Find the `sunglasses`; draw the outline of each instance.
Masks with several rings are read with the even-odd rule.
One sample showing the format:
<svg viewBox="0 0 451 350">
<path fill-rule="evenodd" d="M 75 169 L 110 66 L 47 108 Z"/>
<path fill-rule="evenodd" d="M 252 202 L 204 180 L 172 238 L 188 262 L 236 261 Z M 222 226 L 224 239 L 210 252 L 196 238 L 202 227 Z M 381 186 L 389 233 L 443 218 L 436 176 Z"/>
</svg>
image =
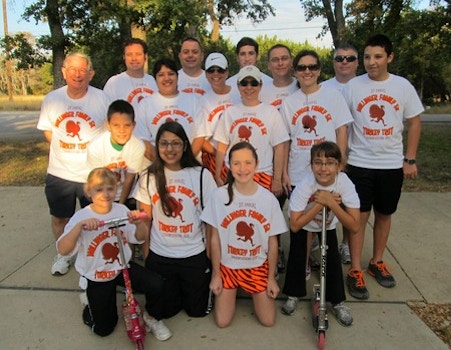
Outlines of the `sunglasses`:
<svg viewBox="0 0 451 350">
<path fill-rule="evenodd" d="M 216 73 L 223 74 L 225 73 L 227 69 L 220 68 L 214 67 L 210 68 L 205 71 L 210 74 Z"/>
<path fill-rule="evenodd" d="M 298 64 L 295 68 L 295 70 L 299 72 L 304 71 L 306 71 L 308 69 L 311 71 L 318 71 L 320 69 L 320 65 L 318 64 L 309 64 L 311 65 Z"/>
<path fill-rule="evenodd" d="M 337 62 L 343 62 L 345 59 L 348 62 L 353 62 L 358 59 L 357 58 L 356 56 L 350 55 L 345 56 L 343 55 L 339 55 L 334 58 L 334 60 Z"/>
<path fill-rule="evenodd" d="M 243 80 L 239 82 L 239 85 L 243 87 L 245 87 L 251 85 L 252 87 L 256 87 L 260 85 L 260 82 L 254 79 L 250 80 Z"/>
</svg>

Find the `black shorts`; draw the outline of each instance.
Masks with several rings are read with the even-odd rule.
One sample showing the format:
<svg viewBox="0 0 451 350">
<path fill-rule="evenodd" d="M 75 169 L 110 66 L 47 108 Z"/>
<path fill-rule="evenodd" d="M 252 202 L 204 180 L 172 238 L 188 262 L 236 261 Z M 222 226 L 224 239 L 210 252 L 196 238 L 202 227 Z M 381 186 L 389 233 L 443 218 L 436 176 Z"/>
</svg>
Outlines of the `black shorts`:
<svg viewBox="0 0 451 350">
<path fill-rule="evenodd" d="M 90 204 L 90 200 L 84 195 L 84 184 L 76 182 L 68 181 L 50 174 L 47 174 L 45 181 L 45 193 L 51 215 L 60 218 L 70 218 L 75 213 L 76 207 L 76 199 L 78 198 L 80 206 L 82 208 Z"/>
<path fill-rule="evenodd" d="M 385 215 L 390 215 L 395 212 L 400 198 L 403 181 L 403 169 L 371 169 L 356 167 L 348 164 L 346 167 L 346 173 L 354 184 L 360 200 L 360 212 L 367 212 L 373 208 L 378 212 Z"/>
</svg>

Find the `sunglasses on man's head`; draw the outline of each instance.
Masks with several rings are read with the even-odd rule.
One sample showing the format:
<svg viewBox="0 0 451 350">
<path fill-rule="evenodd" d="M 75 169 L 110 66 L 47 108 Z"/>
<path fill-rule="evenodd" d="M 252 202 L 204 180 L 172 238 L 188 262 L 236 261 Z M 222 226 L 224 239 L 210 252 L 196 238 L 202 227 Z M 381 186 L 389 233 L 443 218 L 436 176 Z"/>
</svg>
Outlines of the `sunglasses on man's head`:
<svg viewBox="0 0 451 350">
<path fill-rule="evenodd" d="M 318 71 L 320 69 L 320 65 L 318 64 L 309 64 L 311 65 L 298 64 L 295 68 L 295 70 L 299 72 L 304 71 L 306 71 L 308 69 L 311 71 Z"/>
<path fill-rule="evenodd" d="M 254 87 L 256 87 L 260 85 L 260 82 L 254 79 L 250 79 L 252 80 L 243 80 L 239 82 L 239 85 L 243 87 L 249 86 L 250 85 Z"/>
<path fill-rule="evenodd" d="M 210 74 L 216 73 L 223 74 L 226 72 L 226 69 L 221 68 L 217 67 L 212 67 L 206 70 L 206 72 Z"/>
<path fill-rule="evenodd" d="M 343 62 L 345 59 L 348 62 L 354 62 L 357 58 L 356 56 L 350 55 L 339 55 L 334 58 L 334 60 L 337 62 Z"/>
</svg>

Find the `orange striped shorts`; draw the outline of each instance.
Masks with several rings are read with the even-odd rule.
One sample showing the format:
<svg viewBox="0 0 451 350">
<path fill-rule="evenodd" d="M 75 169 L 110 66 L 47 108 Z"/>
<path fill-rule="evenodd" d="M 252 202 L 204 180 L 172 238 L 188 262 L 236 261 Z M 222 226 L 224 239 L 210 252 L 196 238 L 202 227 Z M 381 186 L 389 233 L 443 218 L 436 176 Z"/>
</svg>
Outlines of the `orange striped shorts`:
<svg viewBox="0 0 451 350">
<path fill-rule="evenodd" d="M 215 173 L 215 166 L 216 162 L 215 159 L 215 155 L 211 154 L 212 153 L 203 152 L 202 155 L 202 162 L 205 168 L 206 168 L 212 173 L 213 177 Z"/>
<path fill-rule="evenodd" d="M 263 187 L 270 191 L 271 191 L 272 180 L 272 176 L 265 173 L 255 173 L 254 177 L 254 181 L 261 185 Z M 229 169 L 225 166 L 223 166 L 221 173 L 221 178 L 224 182 L 225 181 L 227 177 L 227 173 Z"/>
<path fill-rule="evenodd" d="M 220 268 L 222 281 L 223 281 L 223 288 L 228 289 L 235 289 L 240 287 L 246 292 L 250 294 L 259 293 L 265 291 L 267 288 L 269 267 L 267 259 L 261 266 L 253 268 L 247 269 L 231 269 L 221 264 Z"/>
</svg>

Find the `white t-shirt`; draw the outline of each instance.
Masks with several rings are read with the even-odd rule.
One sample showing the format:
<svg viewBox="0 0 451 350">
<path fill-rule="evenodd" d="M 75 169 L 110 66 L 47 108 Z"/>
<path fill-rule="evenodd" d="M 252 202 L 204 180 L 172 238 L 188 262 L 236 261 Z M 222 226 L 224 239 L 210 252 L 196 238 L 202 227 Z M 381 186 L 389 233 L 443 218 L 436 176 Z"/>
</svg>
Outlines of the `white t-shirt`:
<svg viewBox="0 0 451 350">
<path fill-rule="evenodd" d="M 224 112 L 224 110 L 231 106 L 234 103 L 231 99 L 230 93 L 224 94 L 216 94 L 213 90 L 208 92 L 202 97 L 201 102 L 202 106 L 199 121 L 196 125 L 193 136 L 193 138 L 202 137 L 208 139 L 212 137 L 216 129 L 218 123 Z M 236 104 L 239 101 L 235 101 Z M 217 147 L 214 145 L 215 149 Z"/>
<path fill-rule="evenodd" d="M 269 176 L 273 174 L 273 147 L 290 139 L 281 116 L 277 109 L 273 106 L 262 103 L 256 106 L 247 106 L 240 104 L 231 106 L 225 110 L 219 122 L 214 135 L 214 139 L 218 142 L 228 145 L 227 152 L 225 159 L 225 164 L 229 167 L 228 158 L 228 153 L 231 147 L 241 141 L 247 141 L 253 145 L 258 155 L 259 163 L 257 170 L 258 173 L 266 172 Z"/>
<path fill-rule="evenodd" d="M 49 161 L 47 173 L 69 181 L 84 183 L 90 170 L 86 162 L 87 150 L 87 146 L 90 141 L 105 130 L 105 122 L 108 106 L 108 99 L 102 90 L 89 86 L 86 95 L 79 99 L 71 99 L 67 94 L 67 85 L 48 93 L 42 103 L 37 129 L 52 132 L 52 139 L 50 144 Z"/>
<path fill-rule="evenodd" d="M 301 182 L 300 184 L 296 186 L 291 195 L 289 203 L 289 212 L 307 212 L 314 204 L 314 198 L 312 195 L 318 190 L 326 190 L 340 194 L 343 205 L 348 208 L 360 208 L 360 203 L 358 195 L 352 182 L 344 172 L 339 172 L 333 185 L 324 187 L 318 184 L 315 179 L 313 173 L 308 174 Z M 311 222 L 302 228 L 309 232 L 322 232 L 322 211 L 320 211 Z M 338 220 L 334 213 L 328 209 L 326 211 L 327 215 L 326 222 L 327 230 L 335 229 Z"/>
<path fill-rule="evenodd" d="M 215 190 L 209 200 L 201 216 L 202 220 L 216 228 L 219 234 L 221 249 L 221 264 L 233 269 L 245 269 L 261 266 L 268 258 L 268 244 L 270 236 L 282 234 L 288 230 L 286 222 L 277 200 L 271 192 L 259 185 L 257 191 L 252 195 L 244 195 L 235 190 L 233 201 L 229 206 L 224 205 L 229 201 L 226 185 Z"/>
<path fill-rule="evenodd" d="M 265 85 L 261 92 L 260 96 L 262 102 L 272 105 L 278 109 L 280 109 L 283 99 L 295 92 L 300 88 L 297 85 L 297 80 L 293 78 L 292 82 L 288 86 L 280 87 L 275 86 L 272 81 L 269 85 Z"/>
<path fill-rule="evenodd" d="M 157 86 L 154 77 L 148 74 L 144 74 L 143 78 L 136 78 L 129 76 L 125 71 L 109 78 L 103 89 L 111 102 L 118 99 L 126 100 L 136 108 L 142 99 L 151 95 L 157 91 Z"/>
<path fill-rule="evenodd" d="M 404 120 L 420 115 L 424 109 L 416 91 L 409 81 L 402 77 L 390 74 L 388 79 L 381 81 L 375 81 L 370 79 L 366 73 L 351 80 L 347 85 L 344 94 L 355 121 L 350 129 L 348 144 L 349 148 L 348 163 L 355 166 L 372 169 L 398 169 L 403 167 L 403 149 L 402 136 Z"/>
<path fill-rule="evenodd" d="M 116 150 L 111 143 L 111 133 L 108 131 L 92 140 L 88 147 L 87 161 L 90 169 L 101 167 L 105 167 L 114 172 L 118 181 L 118 189 L 115 201 L 119 200 L 121 195 L 126 173 L 135 174 L 143 170 L 145 146 L 143 142 L 134 136 L 132 135 L 129 141 L 123 146 L 122 150 Z"/>
<path fill-rule="evenodd" d="M 334 77 L 322 82 L 321 81 L 321 86 L 331 88 L 336 89 L 342 93 L 343 93 L 346 83 L 341 83 L 335 78 L 337 77 Z"/>
<path fill-rule="evenodd" d="M 165 97 L 158 92 L 141 101 L 136 111 L 136 126 L 133 133 L 139 138 L 145 141 L 148 141 L 155 145 L 155 137 L 160 126 L 164 123 L 169 120 L 175 121 L 182 125 L 188 137 L 191 141 L 196 120 L 200 118 L 201 111 L 200 98 L 192 94 L 180 92 L 174 97 Z"/>
<path fill-rule="evenodd" d="M 310 172 L 310 150 L 313 145 L 325 141 L 331 141 L 336 142 L 336 131 L 339 127 L 352 123 L 353 119 L 342 94 L 336 90 L 321 86 L 319 90 L 311 94 L 307 95 L 300 89 L 283 100 L 280 111 L 289 130 L 291 140 L 288 169 L 290 180 L 293 185 L 297 185 L 306 174 Z"/>
<path fill-rule="evenodd" d="M 186 74 L 183 69 L 179 69 L 178 74 L 178 87 L 179 91 L 182 91 L 186 93 L 193 93 L 201 96 L 205 95 L 209 91 L 211 91 L 211 86 L 207 80 L 205 71 L 202 70 L 202 73 L 196 77 L 192 77 Z"/>
<path fill-rule="evenodd" d="M 200 183 L 201 167 L 189 167 L 175 172 L 165 168 L 165 174 L 167 181 L 167 187 L 170 195 L 174 200 L 173 204 L 175 208 L 173 216 L 169 217 L 164 214 L 156 187 L 154 175 L 143 172 L 135 189 L 134 199 L 152 206 L 152 223 L 150 233 L 150 250 L 158 255 L 171 258 L 184 258 L 196 255 L 205 250 L 203 224 L 199 218 L 202 211 L 201 202 L 201 193 L 205 205 L 209 194 L 216 188 L 216 184 L 210 172 L 206 170 L 203 171 L 203 187 L 201 192 Z"/>
<path fill-rule="evenodd" d="M 108 224 L 95 230 L 82 230 L 72 254 L 78 252 L 75 264 L 75 267 L 79 274 L 92 281 L 99 282 L 104 282 L 112 280 L 119 274 L 124 267 L 121 260 L 116 235 L 110 231 Z M 65 227 L 64 231 L 58 241 L 62 239 L 80 221 L 92 218 L 96 218 L 103 221 L 113 219 L 126 217 L 129 210 L 125 205 L 114 203 L 111 210 L 108 214 L 99 214 L 93 211 L 90 205 L 77 211 L 71 218 Z M 124 226 L 119 227 L 123 244 L 126 263 L 130 261 L 132 254 L 131 249 L 128 243 L 137 244 L 143 243 L 143 241 L 138 241 L 135 236 L 136 226 L 127 221 L 123 221 Z"/>
</svg>

